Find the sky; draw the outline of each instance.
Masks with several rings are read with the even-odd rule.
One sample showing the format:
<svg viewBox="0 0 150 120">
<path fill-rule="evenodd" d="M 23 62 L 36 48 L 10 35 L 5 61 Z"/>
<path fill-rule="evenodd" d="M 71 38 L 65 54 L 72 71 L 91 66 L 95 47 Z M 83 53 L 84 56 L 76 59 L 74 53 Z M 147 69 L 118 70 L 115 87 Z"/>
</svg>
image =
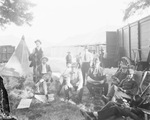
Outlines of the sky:
<svg viewBox="0 0 150 120">
<path fill-rule="evenodd" d="M 60 43 L 65 42 L 65 40 L 71 37 L 78 36 L 84 34 L 90 33 L 99 30 L 104 32 L 107 30 L 116 30 L 117 28 L 121 28 L 124 24 L 122 20 L 123 18 L 124 9 L 126 8 L 128 4 L 128 3 L 133 0 L 30 0 L 33 2 L 37 4 L 37 6 L 33 8 L 32 9 L 32 10 L 34 14 L 34 19 L 32 22 L 32 26 L 24 25 L 20 27 L 18 27 L 14 25 L 8 26 L 6 30 L 1 30 L 0 38 L 1 40 L 0 44 L 7 44 L 8 40 L 10 45 L 11 44 L 16 46 L 18 43 L 22 35 L 25 35 L 26 41 L 30 49 L 33 49 L 34 45 L 34 41 L 39 38 L 42 42 L 44 47 L 48 47 L 52 45 L 55 45 Z"/>
</svg>

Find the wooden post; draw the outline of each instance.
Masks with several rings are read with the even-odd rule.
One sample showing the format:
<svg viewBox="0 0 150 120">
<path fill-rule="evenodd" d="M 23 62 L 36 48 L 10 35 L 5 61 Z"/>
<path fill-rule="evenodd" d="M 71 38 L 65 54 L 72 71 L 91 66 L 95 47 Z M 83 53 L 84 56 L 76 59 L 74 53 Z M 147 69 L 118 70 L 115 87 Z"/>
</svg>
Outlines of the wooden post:
<svg viewBox="0 0 150 120">
<path fill-rule="evenodd" d="M 129 48 L 130 60 L 131 58 L 131 30 L 130 25 L 128 25 L 129 33 Z"/>
<path fill-rule="evenodd" d="M 138 20 L 138 46 L 139 52 L 139 56 L 140 62 L 142 60 L 141 57 L 141 35 L 140 22 Z"/>
</svg>

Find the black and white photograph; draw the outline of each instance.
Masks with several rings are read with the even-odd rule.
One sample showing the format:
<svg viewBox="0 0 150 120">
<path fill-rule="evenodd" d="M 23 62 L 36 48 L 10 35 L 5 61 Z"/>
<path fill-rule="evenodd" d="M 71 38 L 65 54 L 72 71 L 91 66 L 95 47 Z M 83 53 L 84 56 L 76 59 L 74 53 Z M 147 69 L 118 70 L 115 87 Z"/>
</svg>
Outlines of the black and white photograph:
<svg viewBox="0 0 150 120">
<path fill-rule="evenodd" d="M 0 120 L 150 120 L 150 0 L 0 0 Z"/>
</svg>

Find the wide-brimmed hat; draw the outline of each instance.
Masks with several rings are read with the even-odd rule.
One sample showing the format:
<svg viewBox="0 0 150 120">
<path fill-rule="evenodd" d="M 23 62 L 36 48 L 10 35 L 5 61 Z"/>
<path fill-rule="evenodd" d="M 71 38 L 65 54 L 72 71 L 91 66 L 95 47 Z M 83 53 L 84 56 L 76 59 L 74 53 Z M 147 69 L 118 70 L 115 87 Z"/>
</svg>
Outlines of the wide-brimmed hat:
<svg viewBox="0 0 150 120">
<path fill-rule="evenodd" d="M 35 41 L 35 43 L 39 42 L 41 45 L 42 43 L 39 39 Z"/>
<path fill-rule="evenodd" d="M 45 56 L 44 55 L 41 59 L 42 62 L 43 59 L 47 59 L 45 60 L 48 61 L 48 58 Z"/>
</svg>

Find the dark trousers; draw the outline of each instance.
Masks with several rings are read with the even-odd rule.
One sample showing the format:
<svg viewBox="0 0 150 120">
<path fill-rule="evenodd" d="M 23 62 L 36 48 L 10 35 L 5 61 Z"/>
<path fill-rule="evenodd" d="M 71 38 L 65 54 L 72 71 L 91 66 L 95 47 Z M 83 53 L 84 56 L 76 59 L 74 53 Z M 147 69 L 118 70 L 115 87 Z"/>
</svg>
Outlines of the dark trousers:
<svg viewBox="0 0 150 120">
<path fill-rule="evenodd" d="M 86 85 L 89 91 L 92 96 L 95 96 L 95 94 L 98 94 L 100 89 L 101 87 L 102 89 L 102 94 L 104 94 L 106 96 L 108 92 L 108 83 L 104 82 L 103 84 L 93 84 L 89 82 L 88 81 Z"/>
<path fill-rule="evenodd" d="M 65 84 L 65 80 L 64 79 L 62 84 L 59 84 L 59 87 L 57 89 L 57 95 L 59 96 L 61 92 L 62 88 L 66 83 Z"/>
<path fill-rule="evenodd" d="M 83 90 L 83 88 L 81 88 L 80 91 L 79 90 L 75 99 L 75 102 L 78 104 L 82 102 Z M 69 88 L 65 90 L 65 97 L 68 101 L 70 98 L 69 93 L 70 91 L 73 95 L 72 89 L 70 88 Z M 74 85 L 74 89 L 77 93 L 77 88 L 79 87 L 75 86 Z"/>
<path fill-rule="evenodd" d="M 98 113 L 98 120 L 105 120 L 113 116 L 120 117 L 124 116 L 125 117 L 130 117 L 135 120 L 143 120 L 137 116 L 137 115 L 132 112 L 131 111 L 129 108 L 125 108 L 121 106 L 121 105 L 114 102 L 110 102 L 106 104 L 104 108 L 101 109 Z"/>
<path fill-rule="evenodd" d="M 7 92 L 5 88 L 1 88 L 0 91 L 0 104 L 1 102 L 0 107 L 1 111 L 5 113 L 7 115 L 9 115 L 10 112 L 9 101 Z"/>
<path fill-rule="evenodd" d="M 81 69 L 82 71 L 83 81 L 83 85 L 85 85 L 85 81 L 86 75 L 87 74 L 90 67 L 90 62 L 83 62 L 82 65 Z"/>
</svg>

